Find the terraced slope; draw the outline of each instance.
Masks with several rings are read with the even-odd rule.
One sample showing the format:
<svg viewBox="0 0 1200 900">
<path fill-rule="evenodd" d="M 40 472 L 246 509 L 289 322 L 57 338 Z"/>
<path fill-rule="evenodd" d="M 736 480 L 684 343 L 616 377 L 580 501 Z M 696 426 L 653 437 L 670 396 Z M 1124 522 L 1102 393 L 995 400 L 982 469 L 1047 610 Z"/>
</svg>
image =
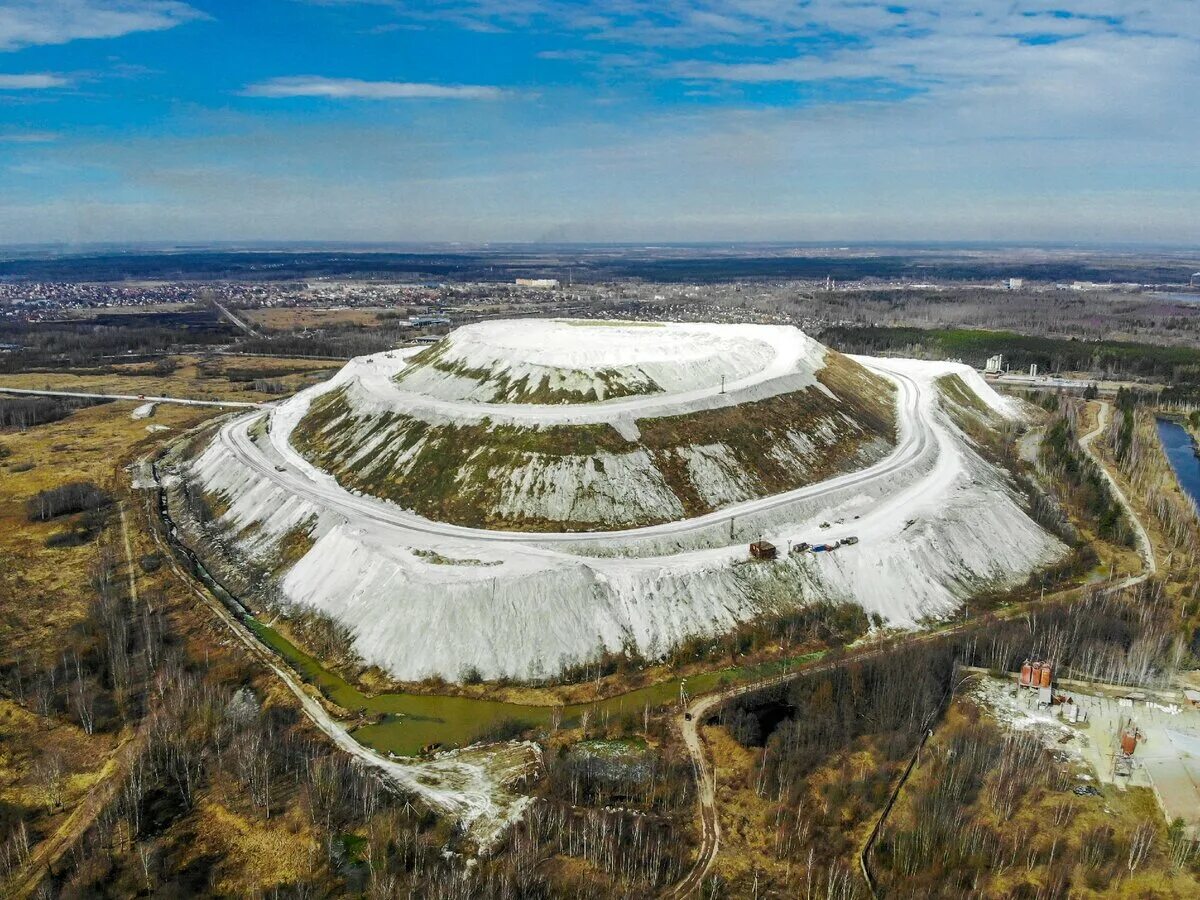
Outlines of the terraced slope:
<svg viewBox="0 0 1200 900">
<path fill-rule="evenodd" d="M 180 478 L 212 499 L 221 546 L 269 568 L 304 551 L 277 580 L 278 595 L 297 611 L 317 610 L 350 630 L 358 656 L 399 679 L 456 678 L 468 666 L 489 677 L 539 678 L 630 645 L 652 659 L 694 636 L 717 634 L 761 615 L 790 610 L 822 598 L 859 604 L 871 615 L 902 627 L 953 614 L 964 598 L 1021 584 L 1037 568 L 1059 559 L 1067 548 L 1028 517 L 1023 496 L 961 430 L 1012 428 L 1023 409 L 996 394 L 976 372 L 961 364 L 866 358 L 853 360 L 896 386 L 899 436 L 891 453 L 869 467 L 701 516 L 622 531 L 531 533 L 474 528 L 432 521 L 383 500 L 345 489 L 302 457 L 290 441 L 297 424 L 328 395 L 344 391 L 355 409 L 379 416 L 400 402 L 429 425 L 524 427 L 541 420 L 548 427 L 609 425 L 623 441 L 649 441 L 674 418 L 759 403 L 836 383 L 840 362 L 786 329 L 774 336 L 791 348 L 769 381 L 744 381 L 734 397 L 708 391 L 655 394 L 591 403 L 548 406 L 452 403 L 400 392 L 393 378 L 407 363 L 401 355 L 358 359 L 334 380 L 275 407 L 226 422 L 196 458 L 181 460 Z M 763 538 L 782 548 L 795 541 L 837 540 L 852 535 L 859 540 L 832 553 L 788 552 L 772 563 L 751 563 L 747 544 Z M 362 460 L 373 460 L 379 447 L 363 445 Z M 390 438 L 381 426 L 378 446 Z"/>
<path fill-rule="evenodd" d="M 778 347 L 743 325 L 724 335 L 720 327 L 554 324 L 546 331 L 527 321 L 523 332 L 548 341 L 570 328 L 577 346 L 540 352 L 528 341 L 516 341 L 510 323 L 499 323 L 496 346 L 487 345 L 488 328 L 475 325 L 463 347 L 453 338 L 417 355 L 394 376 L 392 403 L 354 377 L 313 399 L 291 434 L 291 446 L 346 487 L 388 500 L 427 518 L 466 526 L 529 531 L 605 530 L 648 525 L 699 515 L 736 503 L 785 491 L 875 463 L 895 447 L 896 424 L 893 382 L 802 336 L 804 351 L 787 365 L 778 364 Z M 636 388 L 655 395 L 655 406 L 643 409 L 637 402 L 578 402 L 578 396 L 629 396 Z M 567 396 L 577 399 L 572 407 L 549 402 L 543 419 L 529 405 L 533 400 Z M 508 405 L 522 407 L 522 418 L 504 420 Z M 698 404 L 694 397 L 706 388 L 711 392 Z M 723 378 L 732 391 L 720 393 Z M 639 329 L 653 335 L 643 343 Z M 500 395 L 512 404 L 494 403 Z"/>
</svg>

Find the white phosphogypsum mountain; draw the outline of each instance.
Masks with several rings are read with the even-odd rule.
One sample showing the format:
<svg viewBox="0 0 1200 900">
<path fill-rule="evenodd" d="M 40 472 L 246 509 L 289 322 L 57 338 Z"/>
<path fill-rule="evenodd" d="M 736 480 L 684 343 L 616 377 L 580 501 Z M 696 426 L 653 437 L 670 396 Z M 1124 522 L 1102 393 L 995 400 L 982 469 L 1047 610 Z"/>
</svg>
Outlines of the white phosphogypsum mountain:
<svg viewBox="0 0 1200 900">
<path fill-rule="evenodd" d="M 968 367 L 957 364 L 841 357 L 792 328 L 759 326 L 591 324 L 530 320 L 473 326 L 416 355 L 401 351 L 353 360 L 337 377 L 273 408 L 228 422 L 189 467 L 188 480 L 218 502 L 220 528 L 244 556 L 277 565 L 281 595 L 296 609 L 315 609 L 349 628 L 360 657 L 402 680 L 437 674 L 453 679 L 471 667 L 487 677 L 546 675 L 605 650 L 631 645 L 652 657 L 689 636 L 722 631 L 762 614 L 822 598 L 852 601 L 898 625 L 953 612 L 971 593 L 1016 584 L 1066 549 L 1028 517 L 1006 476 L 981 457 L 954 421 L 968 414 L 986 429 L 1020 413 Z M 494 482 L 510 486 L 514 462 L 533 455 L 561 486 L 554 495 L 544 474 L 492 493 L 467 494 L 490 511 L 477 523 L 454 511 L 472 459 L 488 454 Z M 427 480 L 450 502 L 430 509 L 385 499 L 387 479 L 355 482 L 354 467 L 399 480 Z M 785 552 L 790 542 L 828 542 L 851 536 L 859 540 L 832 553 L 796 553 L 768 563 L 750 562 L 748 543 L 764 537 Z M 460 441 L 408 469 L 396 460 L 445 427 Z M 588 459 L 589 471 L 544 463 L 550 452 Z M 670 354 L 685 354 L 690 375 L 671 379 Z M 779 467 L 736 455 L 755 445 Z M 661 462 L 668 454 L 691 463 L 681 471 Z M 695 421 L 709 416 L 711 429 L 695 440 Z M 597 428 L 614 432 L 611 446 L 593 437 Z M 820 434 L 832 422 L 844 422 L 845 433 Z M 677 442 L 668 447 L 650 437 L 669 433 Z M 612 459 L 644 454 L 650 465 Z M 656 472 L 667 489 L 646 487 Z M 689 427 L 658 431 L 683 417 Z M 415 440 L 412 420 L 427 428 Z"/>
</svg>

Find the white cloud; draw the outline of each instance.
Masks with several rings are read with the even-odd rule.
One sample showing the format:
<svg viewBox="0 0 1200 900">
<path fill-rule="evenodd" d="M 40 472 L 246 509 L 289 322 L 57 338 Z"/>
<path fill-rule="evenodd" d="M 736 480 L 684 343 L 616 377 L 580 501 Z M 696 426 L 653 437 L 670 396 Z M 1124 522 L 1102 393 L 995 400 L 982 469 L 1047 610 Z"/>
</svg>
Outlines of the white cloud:
<svg viewBox="0 0 1200 900">
<path fill-rule="evenodd" d="M 817 239 L 1200 240 L 1199 118 L 1188 114 L 1187 98 L 1200 96 L 1200 0 L 898 0 L 902 13 L 866 0 L 593 0 L 587 4 L 554 0 L 401 0 L 399 23 L 451 23 L 529 29 L 552 76 L 539 103 L 398 103 L 300 118 L 264 108 L 210 110 L 207 128 L 198 128 L 194 115 L 114 137 L 65 128 L 58 142 L 24 149 L 38 164 L 82 166 L 75 178 L 0 176 L 0 240 L 202 238 L 446 240 L 534 239 L 547 234 L 617 240 Z M 531 94 L 499 87 L 295 76 L 250 83 L 244 93 L 261 97 L 494 100 Z M 917 89 L 909 99 L 843 102 L 836 88 L 809 90 L 805 84 L 869 78 Z M 593 66 L 603 91 L 571 79 L 568 64 Z M 676 102 L 675 91 L 719 96 L 721 102 Z"/>
<path fill-rule="evenodd" d="M 63 76 L 47 73 L 32 73 L 12 74 L 0 73 L 0 90 L 37 90 L 64 87 L 70 85 L 71 81 Z"/>
<path fill-rule="evenodd" d="M 165 30 L 194 19 L 205 18 L 204 14 L 180 0 L 1 0 L 0 5 L 0 50 L 14 50 L 29 46 L 61 44 L 78 39 L 112 38 L 135 32 Z"/>
<path fill-rule="evenodd" d="M 366 3 L 390 8 L 397 16 L 412 22 L 440 21 L 463 27 L 576 31 L 597 39 L 657 47 L 748 46 L 784 43 L 831 34 L 862 36 L 920 31 L 1008 29 L 1066 34 L 1097 27 L 1116 27 L 1170 34 L 1194 33 L 1200 22 L 1200 4 L 1190 0 L 912 0 L 668 0 L 489 0 L 309 0 L 324 3 Z"/>
<path fill-rule="evenodd" d="M 242 93 L 247 96 L 276 98 L 313 97 L 340 99 L 370 99 L 374 100 L 399 99 L 497 100 L 506 96 L 506 92 L 499 87 L 480 85 L 451 85 L 424 83 L 385 81 L 370 81 L 346 78 L 329 78 L 317 76 L 284 76 L 247 86 Z"/>
</svg>

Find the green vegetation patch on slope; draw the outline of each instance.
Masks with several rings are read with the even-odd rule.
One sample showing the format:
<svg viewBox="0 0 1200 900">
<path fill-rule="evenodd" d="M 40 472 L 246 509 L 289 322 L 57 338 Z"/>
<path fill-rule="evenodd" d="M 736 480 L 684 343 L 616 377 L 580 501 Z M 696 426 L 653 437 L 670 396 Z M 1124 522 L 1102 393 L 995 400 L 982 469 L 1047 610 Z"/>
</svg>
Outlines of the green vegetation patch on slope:
<svg viewBox="0 0 1200 900">
<path fill-rule="evenodd" d="M 935 383 L 939 391 L 941 404 L 953 423 L 979 448 L 986 448 L 987 454 L 995 461 L 1003 457 L 1005 445 L 1013 426 L 1000 416 L 958 375 L 946 375 L 938 378 Z"/>
<path fill-rule="evenodd" d="M 473 526 L 501 527 L 510 523 L 489 512 L 489 502 L 495 503 L 497 486 L 493 471 L 496 466 L 510 468 L 531 457 L 589 457 L 601 452 L 622 453 L 636 448 L 609 425 L 588 425 L 531 429 L 483 422 L 471 425 L 435 425 L 394 412 L 375 417 L 355 415 L 343 391 L 335 391 L 318 399 L 292 435 L 293 445 L 315 464 L 334 474 L 342 484 L 392 501 L 430 518 Z M 348 464 L 364 445 L 386 431 L 387 438 L 381 448 L 355 464 Z M 557 524 L 548 522 L 533 530 L 549 530 Z"/>
<path fill-rule="evenodd" d="M 938 378 L 936 383 L 944 398 L 950 401 L 953 405 L 981 416 L 992 416 L 992 411 L 980 397 L 966 385 L 959 375 L 946 375 Z"/>
<path fill-rule="evenodd" d="M 277 575 L 285 572 L 293 566 L 311 550 L 315 543 L 312 533 L 316 526 L 317 521 L 315 516 L 311 516 L 305 521 L 288 530 L 278 541 L 276 553 L 273 560 L 272 571 Z"/>
<path fill-rule="evenodd" d="M 853 467 L 850 463 L 871 440 L 885 438 L 890 444 L 895 434 L 894 385 L 837 353 L 827 352 L 825 366 L 816 376 L 833 397 L 816 387 L 763 400 L 689 415 L 640 420 L 641 442 L 650 452 L 689 515 L 700 515 L 713 509 L 701 499 L 677 451 L 681 448 L 718 444 L 725 446 L 741 471 L 755 482 L 757 496 L 778 493 L 827 478 Z M 838 421 L 838 434 L 800 473 L 790 454 L 771 451 L 788 446 L 790 433 L 812 436 L 829 420 Z"/>
</svg>

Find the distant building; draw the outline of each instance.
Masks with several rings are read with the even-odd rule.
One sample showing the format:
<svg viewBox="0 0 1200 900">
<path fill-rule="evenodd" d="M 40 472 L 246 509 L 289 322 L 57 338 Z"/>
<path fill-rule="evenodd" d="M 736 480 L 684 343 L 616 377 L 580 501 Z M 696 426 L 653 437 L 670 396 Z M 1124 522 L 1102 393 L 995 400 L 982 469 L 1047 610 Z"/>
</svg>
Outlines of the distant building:
<svg viewBox="0 0 1200 900">
<path fill-rule="evenodd" d="M 1006 286 L 1008 290 L 1020 290 L 1024 285 L 1024 278 L 1008 278 L 1006 281 Z"/>
<path fill-rule="evenodd" d="M 423 327 L 444 325 L 448 325 L 452 324 L 450 319 L 444 316 L 430 315 L 414 315 L 409 317 L 408 324 L 414 327 Z"/>
<path fill-rule="evenodd" d="M 1029 371 L 1030 377 L 1037 378 L 1039 370 L 1038 364 L 1035 363 L 1030 365 L 1030 369 Z"/>
<path fill-rule="evenodd" d="M 558 279 L 543 278 L 539 279 L 527 278 L 517 278 L 515 284 L 519 286 L 549 289 L 559 287 L 560 283 Z"/>
<path fill-rule="evenodd" d="M 986 365 L 985 372 L 989 374 L 999 374 L 1003 368 L 1003 357 L 1001 353 L 988 358 Z"/>
</svg>

